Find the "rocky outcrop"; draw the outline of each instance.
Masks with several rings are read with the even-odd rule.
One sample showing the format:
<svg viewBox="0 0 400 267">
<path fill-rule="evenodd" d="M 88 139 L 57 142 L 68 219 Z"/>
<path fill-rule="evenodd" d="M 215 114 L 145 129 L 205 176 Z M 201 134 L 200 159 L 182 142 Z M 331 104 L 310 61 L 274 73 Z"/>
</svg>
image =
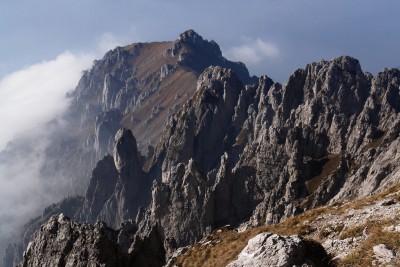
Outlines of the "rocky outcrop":
<svg viewBox="0 0 400 267">
<path fill-rule="evenodd" d="M 70 216 L 75 217 L 79 212 L 83 202 L 83 197 L 69 197 L 56 204 L 54 204 L 46 208 L 41 215 L 36 218 L 32 219 L 24 225 L 23 233 L 22 233 L 20 238 L 16 240 L 6 248 L 5 253 L 5 257 L 3 260 L 3 266 L 16 266 L 22 259 L 23 252 L 26 248 L 28 244 L 32 239 L 36 231 L 52 217 L 56 214 L 63 213 L 69 214 Z"/>
<path fill-rule="evenodd" d="M 94 225 L 77 223 L 71 220 L 63 214 L 59 214 L 52 217 L 36 232 L 32 240 L 28 245 L 24 255 L 23 260 L 18 266 L 22 267 L 37 266 L 128 266 L 161 266 L 165 261 L 162 243 L 158 234 L 157 229 L 153 229 L 148 237 L 133 239 L 134 230 L 129 223 L 124 225 L 118 230 L 114 230 L 110 228 L 103 222 L 98 222 Z M 125 247 L 127 243 L 133 246 Z"/>
<path fill-rule="evenodd" d="M 235 115 L 235 107 L 245 88 L 236 75 L 230 70 L 219 67 L 211 67 L 206 69 L 199 79 L 195 95 L 169 122 L 162 138 L 163 142 L 157 148 L 153 157 L 153 163 L 148 174 L 157 178 L 152 190 L 152 202 L 149 208 L 142 217 L 138 218 L 140 232 L 146 232 L 156 223 L 160 226 L 160 230 L 165 238 L 173 239 L 177 246 L 183 246 L 194 242 L 213 229 L 226 223 L 235 223 L 248 217 L 256 203 L 249 204 L 252 200 L 250 190 L 244 186 L 246 180 L 244 176 L 230 177 L 231 173 L 230 159 L 226 151 L 232 151 L 236 136 L 241 130 L 232 126 L 232 119 Z M 186 218 L 183 224 L 174 224 L 180 218 Z M 241 149 L 236 148 L 235 153 Z"/>
<path fill-rule="evenodd" d="M 250 84 L 257 81 L 257 76 L 250 77 L 247 69 L 243 63 L 239 62 L 231 62 L 223 57 L 219 45 L 213 40 L 209 41 L 202 39 L 204 38 L 192 30 L 188 30 L 180 35 L 170 50 L 169 50 L 172 55 L 177 56 L 183 64 L 191 68 L 200 74 L 203 70 L 212 65 L 232 69 L 240 78 L 243 83 Z"/>
<path fill-rule="evenodd" d="M 236 260 L 227 265 L 227 267 L 236 267 L 265 266 L 283 267 L 302 266 L 316 267 L 331 266 L 330 259 L 328 255 L 321 246 L 314 242 L 302 240 L 299 236 L 281 236 L 269 233 L 261 233 L 249 240 L 247 246 L 241 251 Z"/>
<path fill-rule="evenodd" d="M 44 225 L 40 229 L 35 235 L 32 242 L 28 244 L 27 250 L 24 253 L 24 260 L 19 266 L 23 267 L 34 266 L 98 266 L 102 265 L 107 266 L 127 266 L 129 263 L 129 255 L 121 250 L 116 242 L 116 232 L 103 224 L 99 223 L 93 226 L 86 224 L 81 225 L 74 222 L 62 214 L 54 216 Z"/>
<path fill-rule="evenodd" d="M 147 206 L 150 199 L 150 192 L 151 180 L 146 178 L 144 172 L 142 171 L 143 161 L 137 149 L 136 141 L 130 130 L 122 128 L 117 133 L 115 137 L 114 150 L 114 154 L 113 158 L 115 167 L 109 167 L 111 172 L 108 178 L 103 171 L 100 175 L 94 175 L 91 181 L 91 186 L 88 190 L 86 196 L 86 201 L 92 206 L 94 205 L 98 207 L 93 212 L 90 217 L 91 221 L 99 219 L 104 221 L 111 226 L 115 228 L 125 221 L 136 217 L 139 207 Z M 94 193 L 92 188 L 95 183 L 98 185 Z M 83 214 L 86 214 L 84 209 Z"/>
</svg>

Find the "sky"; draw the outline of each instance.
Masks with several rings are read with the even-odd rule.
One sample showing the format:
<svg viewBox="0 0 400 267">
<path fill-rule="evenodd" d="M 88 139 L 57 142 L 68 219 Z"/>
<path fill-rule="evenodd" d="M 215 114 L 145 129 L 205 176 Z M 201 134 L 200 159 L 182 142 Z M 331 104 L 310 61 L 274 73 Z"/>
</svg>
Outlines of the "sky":
<svg viewBox="0 0 400 267">
<path fill-rule="evenodd" d="M 350 1 L 342 0 L 329 1 L 319 0 L 212 0 L 195 1 L 191 0 L 118 0 L 114 1 L 104 0 L 2 0 L 0 4 L 0 77 L 27 66 L 46 60 L 50 60 L 67 51 L 77 54 L 91 52 L 105 35 L 111 36 L 122 45 L 140 41 L 175 40 L 181 32 L 191 28 L 207 39 L 213 39 L 220 45 L 225 56 L 231 59 L 244 61 L 252 73 L 256 75 L 266 74 L 277 81 L 284 82 L 293 71 L 311 62 L 323 59 L 328 59 L 345 54 L 358 58 L 364 69 L 374 73 L 386 67 L 398 66 L 400 55 L 398 46 L 400 42 L 398 9 L 400 11 L 400 0 L 354 0 Z"/>
<path fill-rule="evenodd" d="M 56 200 L 41 197 L 47 192 L 41 184 L 38 171 L 46 144 L 46 122 L 57 118 L 69 105 L 64 95 L 76 86 L 83 69 L 89 69 L 94 59 L 100 59 L 106 51 L 116 46 L 139 42 L 174 40 L 185 30 L 193 29 L 206 39 L 216 41 L 220 46 L 224 56 L 231 60 L 244 62 L 252 75 L 267 75 L 276 81 L 284 83 L 297 68 L 304 68 L 306 64 L 324 59 L 328 60 L 341 55 L 349 55 L 359 59 L 363 70 L 375 74 L 387 67 L 400 67 L 400 15 L 400 0 L 336 0 L 332 1 L 316 0 L 157 0 L 0 0 L 0 152 L 6 148 L 7 143 L 18 138 L 25 138 L 31 148 L 29 154 L 18 154 L 2 163 L 0 158 L 0 244 L 4 233 L 31 216 L 45 204 Z"/>
</svg>

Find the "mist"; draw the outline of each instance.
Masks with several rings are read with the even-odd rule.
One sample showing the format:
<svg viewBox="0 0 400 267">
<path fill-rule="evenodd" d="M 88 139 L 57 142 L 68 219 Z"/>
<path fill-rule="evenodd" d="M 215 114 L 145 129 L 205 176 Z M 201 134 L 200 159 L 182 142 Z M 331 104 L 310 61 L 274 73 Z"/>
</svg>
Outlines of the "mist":
<svg viewBox="0 0 400 267">
<path fill-rule="evenodd" d="M 18 234 L 22 226 L 30 219 L 40 215 L 42 210 L 48 205 L 57 202 L 71 193 L 68 185 L 69 181 L 60 176 L 45 179 L 41 174 L 41 169 L 44 163 L 46 150 L 50 144 L 53 136 L 63 131 L 67 131 L 62 116 L 69 106 L 69 101 L 66 96 L 68 92 L 72 91 L 78 83 L 83 70 L 90 68 L 94 59 L 101 57 L 105 51 L 114 47 L 117 42 L 108 33 L 99 41 L 97 50 L 93 52 L 76 54 L 67 51 L 62 53 L 53 60 L 44 61 L 24 68 L 5 76 L 0 81 L 0 123 L 1 127 L 0 136 L 0 257 L 3 258 L 5 246 Z"/>
</svg>

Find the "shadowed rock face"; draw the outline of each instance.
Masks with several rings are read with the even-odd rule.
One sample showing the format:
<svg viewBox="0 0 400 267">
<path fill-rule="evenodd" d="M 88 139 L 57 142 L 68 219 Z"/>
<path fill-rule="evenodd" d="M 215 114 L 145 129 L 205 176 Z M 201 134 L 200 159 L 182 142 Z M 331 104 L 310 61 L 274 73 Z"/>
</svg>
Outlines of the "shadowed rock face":
<svg viewBox="0 0 400 267">
<path fill-rule="evenodd" d="M 96 168 L 93 170 L 91 179 L 86 194 L 81 214 L 82 218 L 80 220 L 91 223 L 96 223 L 97 218 L 104 206 L 107 200 L 113 195 L 116 185 L 118 178 L 119 173 L 115 166 L 114 160 L 112 156 L 108 155 L 98 162 Z"/>
<path fill-rule="evenodd" d="M 104 221 L 109 225 L 115 228 L 120 226 L 120 224 L 129 219 L 134 219 L 140 206 L 147 206 L 150 200 L 150 192 L 151 180 L 147 178 L 142 170 L 143 161 L 137 149 L 136 142 L 131 131 L 121 127 L 116 134 L 115 138 L 113 158 L 115 166 L 110 166 L 110 160 L 108 156 L 103 160 L 104 164 L 97 167 L 97 172 L 93 174 L 89 188 L 86 194 L 85 203 L 88 203 L 85 207 L 89 206 L 89 212 L 92 213 L 88 218 L 91 223 L 99 219 Z M 81 215 L 84 219 L 88 210 L 83 210 Z M 93 185 L 96 184 L 96 188 L 93 193 Z"/>
<path fill-rule="evenodd" d="M 117 228 L 129 219 L 136 219 L 134 235 L 144 240 L 153 235 L 154 247 L 166 245 L 165 250 L 157 249 L 161 254 L 195 242 L 216 228 L 228 224 L 235 226 L 244 223 L 251 226 L 266 223 L 273 223 L 311 208 L 333 202 L 359 198 L 398 182 L 400 166 L 397 150 L 400 130 L 400 70 L 386 69 L 375 76 L 363 72 L 357 60 L 346 55 L 329 61 L 316 62 L 294 72 L 285 85 L 275 83 L 265 75 L 254 84 L 245 86 L 242 76 L 223 66 L 219 48 L 214 42 L 205 41 L 193 31 L 187 31 L 176 42 L 151 47 L 163 51 L 165 57 L 178 57 L 177 65 L 168 63 L 156 76 L 146 75 L 137 69 L 142 85 L 157 84 L 174 73 L 174 66 L 189 68 L 196 71 L 196 66 L 203 66 L 201 51 L 211 53 L 220 66 L 207 67 L 198 77 L 196 86 L 180 107 L 176 108 L 166 123 L 158 144 L 146 160 L 141 156 L 131 130 L 121 128 L 115 135 L 113 157 L 105 156 L 93 172 L 81 212 L 77 217 L 90 222 L 103 220 L 112 227 Z M 79 86 L 90 85 L 89 80 L 98 75 L 109 65 L 116 69 L 131 62 L 119 61 L 127 53 L 132 55 L 132 61 L 145 59 L 136 55 L 148 53 L 144 44 L 117 49 L 106 56 L 106 60 L 84 75 Z M 116 71 L 112 77 L 104 78 L 102 98 L 107 104 L 98 106 L 84 116 L 88 121 L 97 109 L 112 108 L 127 97 L 114 96 L 129 87 L 127 72 Z M 94 87 L 78 87 L 76 94 L 77 99 L 89 99 L 97 92 Z M 164 109 L 157 107 L 151 113 L 154 117 Z M 124 114 L 134 115 L 136 111 L 126 111 L 126 105 Z M 123 85 L 113 81 L 116 76 Z"/>
<path fill-rule="evenodd" d="M 130 224 L 124 224 L 120 230 L 113 230 L 103 223 L 99 222 L 94 225 L 76 223 L 64 215 L 60 214 L 50 218 L 48 222 L 42 226 L 35 234 L 32 242 L 29 243 L 27 249 L 24 253 L 24 260 L 17 266 L 21 267 L 52 266 L 118 266 L 122 267 L 127 266 L 161 266 L 165 260 L 163 248 L 156 229 L 152 230 L 149 236 L 143 239 L 137 238 L 133 240 L 132 236 L 134 233 Z M 125 242 L 133 243 L 130 248 L 125 246 Z"/>
<path fill-rule="evenodd" d="M 39 231 L 35 233 L 33 241 L 29 244 L 24 256 L 24 260 L 19 266 L 23 267 L 34 266 L 94 266 L 98 265 L 111 266 L 125 266 L 130 262 L 127 254 L 120 250 L 115 240 L 117 236 L 115 231 L 101 224 L 97 224 L 94 226 L 86 224 L 81 225 L 70 220 L 62 214 L 51 218 L 48 222 L 41 227 Z"/>
</svg>

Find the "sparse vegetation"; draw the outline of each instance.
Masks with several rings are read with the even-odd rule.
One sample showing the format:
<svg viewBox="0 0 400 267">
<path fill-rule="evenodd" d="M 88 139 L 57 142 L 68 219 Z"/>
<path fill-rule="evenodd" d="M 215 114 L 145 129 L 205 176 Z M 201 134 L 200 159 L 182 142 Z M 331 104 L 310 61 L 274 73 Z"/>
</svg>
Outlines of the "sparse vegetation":
<svg viewBox="0 0 400 267">
<path fill-rule="evenodd" d="M 358 225 L 345 229 L 340 233 L 339 238 L 339 239 L 343 240 L 344 239 L 357 237 L 362 235 L 365 228 L 367 227 L 364 225 Z"/>
<path fill-rule="evenodd" d="M 390 250 L 395 251 L 400 249 L 400 232 L 387 232 L 382 230 L 382 228 L 374 228 L 371 234 L 367 239 L 363 241 L 355 251 L 351 253 L 346 257 L 338 262 L 339 266 L 347 267 L 354 266 L 371 266 L 374 254 L 372 248 L 376 245 L 381 244 L 385 244 Z"/>
<path fill-rule="evenodd" d="M 344 226 L 344 224 L 342 223 L 334 225 L 328 225 L 324 227 L 319 231 L 317 236 L 318 238 L 318 240 L 323 240 L 330 236 L 332 234 L 339 233 L 343 230 Z"/>
<path fill-rule="evenodd" d="M 335 263 L 338 266 L 371 266 L 373 258 L 373 246 L 379 244 L 384 244 L 390 249 L 394 251 L 400 251 L 400 232 L 389 232 L 382 230 L 387 226 L 400 224 L 400 213 L 394 218 L 376 218 L 369 220 L 364 223 L 347 228 L 345 228 L 345 224 L 341 223 L 327 225 L 323 228 L 317 229 L 313 224 L 320 216 L 329 214 L 334 215 L 341 215 L 345 214 L 350 210 L 356 210 L 371 205 L 388 197 L 395 199 L 400 200 L 400 183 L 391 187 L 385 191 L 368 197 L 345 204 L 339 203 L 309 210 L 299 215 L 289 218 L 278 224 L 261 226 L 249 229 L 239 234 L 236 230 L 224 228 L 216 231 L 201 243 L 195 245 L 179 258 L 176 262 L 178 266 L 225 266 L 230 262 L 234 260 L 247 244 L 248 240 L 260 233 L 265 232 L 270 232 L 282 235 L 292 235 L 296 234 L 302 236 L 311 237 L 321 242 L 332 234 L 337 236 L 337 238 L 342 239 L 361 236 L 365 233 L 369 236 L 362 241 L 354 251 Z"/>
</svg>

